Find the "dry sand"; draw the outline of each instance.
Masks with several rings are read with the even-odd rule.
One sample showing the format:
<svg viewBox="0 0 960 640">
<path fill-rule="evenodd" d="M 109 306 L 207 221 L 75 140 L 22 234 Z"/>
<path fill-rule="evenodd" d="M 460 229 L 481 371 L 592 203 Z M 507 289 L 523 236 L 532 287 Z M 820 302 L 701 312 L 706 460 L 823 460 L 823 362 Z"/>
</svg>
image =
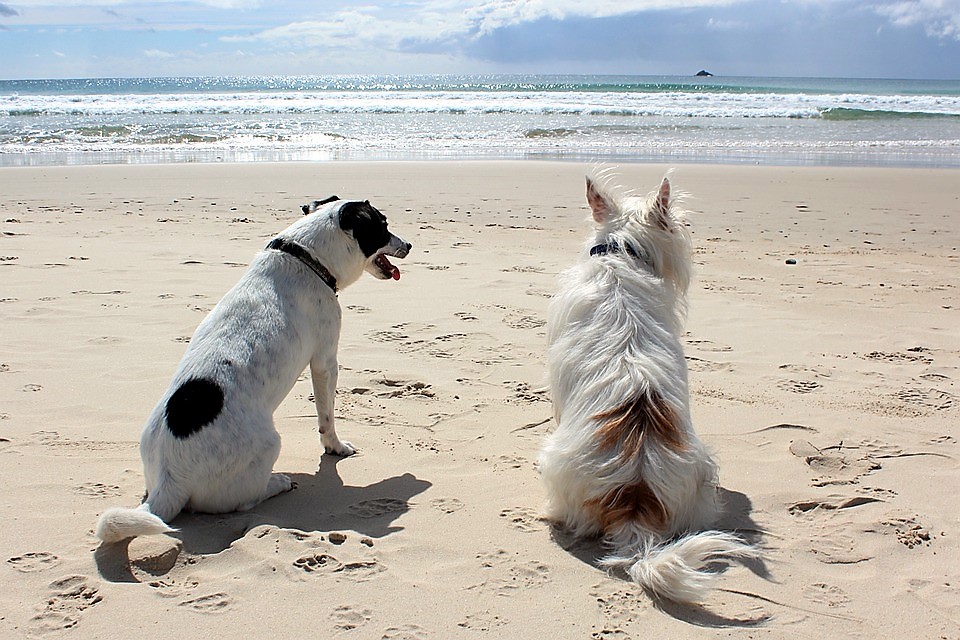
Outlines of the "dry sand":
<svg viewBox="0 0 960 640">
<path fill-rule="evenodd" d="M 0 519 L 0 637 L 490 638 L 960 638 L 960 474 L 957 424 L 960 417 L 960 171 L 679 166 L 672 174 L 675 188 L 689 192 L 697 254 L 686 343 L 695 426 L 716 453 L 729 506 L 725 523 L 765 546 L 764 562 L 728 570 L 703 608 L 657 606 L 637 588 L 592 566 L 599 548 L 551 531 L 537 516 L 544 496 L 534 467 L 539 443 L 551 427 L 549 395 L 543 390 L 546 307 L 558 272 L 575 259 L 587 236 L 582 164 L 528 163 L 270 164 L 0 169 Z M 336 414 L 340 433 L 362 451 L 347 460 L 325 456 L 320 465 L 309 379 L 304 374 L 275 416 L 284 445 L 276 469 L 293 475 L 300 487 L 243 514 L 180 516 L 182 533 L 99 550 L 91 529 L 105 507 L 138 504 L 144 488 L 137 444 L 142 423 L 165 387 L 195 327 L 270 237 L 296 218 L 299 203 L 329 194 L 368 198 L 390 216 L 393 229 L 415 245 L 398 283 L 366 277 L 340 294 L 344 317 Z M 666 166 L 622 166 L 622 183 L 646 191 L 656 186 Z"/>
</svg>

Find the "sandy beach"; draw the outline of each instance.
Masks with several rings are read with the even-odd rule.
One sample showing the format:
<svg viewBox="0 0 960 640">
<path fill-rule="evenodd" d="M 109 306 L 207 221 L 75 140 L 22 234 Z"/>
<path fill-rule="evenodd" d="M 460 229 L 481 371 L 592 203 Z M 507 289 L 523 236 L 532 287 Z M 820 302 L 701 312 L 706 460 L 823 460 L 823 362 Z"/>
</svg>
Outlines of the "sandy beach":
<svg viewBox="0 0 960 640">
<path fill-rule="evenodd" d="M 0 168 L 0 519 L 0 637 L 165 638 L 223 637 L 408 639 L 491 638 L 624 640 L 630 638 L 960 638 L 960 433 L 960 170 L 680 165 L 671 174 L 675 188 L 686 193 L 696 251 L 686 345 L 694 425 L 719 462 L 728 512 L 721 526 L 739 531 L 764 548 L 763 561 L 729 568 L 703 607 L 659 606 L 634 585 L 594 567 L 603 550 L 555 531 L 538 517 L 544 496 L 535 465 L 539 444 L 553 426 L 545 375 L 546 308 L 559 272 L 577 258 L 588 236 L 582 163 L 527 162 L 329 163 Z M 338 432 L 361 451 L 345 460 L 320 455 L 308 372 L 274 415 L 284 446 L 275 470 L 290 474 L 300 486 L 245 513 L 179 516 L 180 533 L 100 549 L 92 530 L 104 508 L 139 504 L 144 489 L 138 446 L 140 428 L 167 384 L 196 326 L 271 237 L 297 218 L 301 203 L 331 194 L 368 199 L 389 216 L 392 229 L 415 245 L 397 283 L 365 277 L 339 294 L 343 315 L 337 407 Z M 622 165 L 620 183 L 646 193 L 657 185 L 668 166 Z"/>
</svg>

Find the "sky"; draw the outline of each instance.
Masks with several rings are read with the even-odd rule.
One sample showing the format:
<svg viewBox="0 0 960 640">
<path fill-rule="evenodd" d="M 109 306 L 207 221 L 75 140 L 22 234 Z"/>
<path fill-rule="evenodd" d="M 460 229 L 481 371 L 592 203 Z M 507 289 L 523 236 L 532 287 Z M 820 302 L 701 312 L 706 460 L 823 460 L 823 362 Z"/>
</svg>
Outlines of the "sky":
<svg viewBox="0 0 960 640">
<path fill-rule="evenodd" d="M 719 76 L 835 77 L 960 79 L 960 0 L 501 0 L 472 1 L 440 0 L 374 1 L 370 0 L 0 0 L 0 79 L 242 75 L 566 73 L 690 76 L 703 68 Z"/>
</svg>

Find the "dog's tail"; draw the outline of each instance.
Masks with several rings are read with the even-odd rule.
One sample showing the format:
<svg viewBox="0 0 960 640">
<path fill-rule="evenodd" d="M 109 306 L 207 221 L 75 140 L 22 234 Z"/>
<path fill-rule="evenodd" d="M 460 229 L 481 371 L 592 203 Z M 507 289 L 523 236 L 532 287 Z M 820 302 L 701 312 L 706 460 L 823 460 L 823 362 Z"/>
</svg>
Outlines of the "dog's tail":
<svg viewBox="0 0 960 640">
<path fill-rule="evenodd" d="M 138 536 L 177 532 L 166 523 L 175 517 L 186 505 L 187 498 L 178 496 L 168 488 L 170 483 L 161 481 L 145 502 L 136 508 L 117 507 L 108 509 L 101 515 L 96 528 L 96 535 L 103 543 L 111 543 Z"/>
<path fill-rule="evenodd" d="M 665 542 L 656 538 L 641 539 L 639 551 L 634 547 L 619 548 L 617 553 L 603 558 L 599 564 L 608 569 L 624 571 L 634 581 L 656 597 L 683 603 L 701 602 L 706 598 L 717 575 L 707 567 L 712 563 L 757 556 L 757 550 L 733 534 L 717 531 L 706 531 L 687 535 L 676 540 Z"/>
</svg>

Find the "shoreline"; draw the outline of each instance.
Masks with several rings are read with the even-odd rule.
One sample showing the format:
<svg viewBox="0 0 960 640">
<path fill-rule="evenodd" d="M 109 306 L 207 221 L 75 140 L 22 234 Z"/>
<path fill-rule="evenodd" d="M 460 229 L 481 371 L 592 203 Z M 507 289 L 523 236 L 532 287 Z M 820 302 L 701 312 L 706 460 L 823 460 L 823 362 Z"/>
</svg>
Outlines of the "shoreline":
<svg viewBox="0 0 960 640">
<path fill-rule="evenodd" d="M 127 628 L 148 639 L 204 634 L 302 636 L 307 601 L 310 627 L 320 636 L 355 631 L 357 637 L 428 638 L 524 637 L 535 640 L 662 635 L 683 640 L 746 629 L 772 637 L 949 638 L 959 617 L 960 515 L 945 507 L 959 483 L 960 353 L 957 346 L 960 182 L 956 169 L 857 168 L 618 164 L 619 184 L 642 193 L 655 188 L 666 171 L 690 213 L 696 263 L 685 343 L 694 426 L 718 459 L 728 514 L 719 525 L 757 537 L 764 548 L 763 562 L 727 568 L 703 609 L 658 605 L 628 582 L 595 568 L 603 549 L 553 530 L 539 518 L 543 497 L 536 468 L 538 448 L 553 423 L 545 376 L 546 309 L 559 273 L 582 253 L 589 233 L 582 181 L 591 164 L 540 161 L 404 162 L 258 163 L 0 168 L 0 475 L 7 497 L 0 506 L 0 569 L 10 587 L 0 594 L 0 635 L 17 637 L 69 631 L 78 637 L 110 637 Z M 138 538 L 121 550 L 98 548 L 92 530 L 104 508 L 137 505 L 144 489 L 137 442 L 141 426 L 168 383 L 195 327 L 274 234 L 298 218 L 300 203 L 332 194 L 369 199 L 413 248 L 396 283 L 365 277 L 339 294 L 343 317 L 336 412 L 338 432 L 361 450 L 346 460 L 320 456 L 309 376 L 302 376 L 274 416 L 284 442 L 275 470 L 293 475 L 300 487 L 241 514 L 179 516 L 179 535 Z"/>
<path fill-rule="evenodd" d="M 0 168 L 47 168 L 81 166 L 162 166 L 172 165 L 312 163 L 367 162 L 371 163 L 394 162 L 429 163 L 470 162 L 553 162 L 583 164 L 594 163 L 632 165 L 667 164 L 721 166 L 791 167 L 925 169 L 960 169 L 960 154 L 949 150 L 922 154 L 918 153 L 822 150 L 733 153 L 726 151 L 691 151 L 668 154 L 627 152 L 622 154 L 603 152 L 574 153 L 566 151 L 518 151 L 511 153 L 501 149 L 488 153 L 438 150 L 428 151 L 395 150 L 371 151 L 336 150 L 328 152 L 313 150 L 271 151 L 267 150 L 243 151 L 169 149 L 153 151 L 83 152 L 55 153 L 0 153 Z"/>
</svg>

